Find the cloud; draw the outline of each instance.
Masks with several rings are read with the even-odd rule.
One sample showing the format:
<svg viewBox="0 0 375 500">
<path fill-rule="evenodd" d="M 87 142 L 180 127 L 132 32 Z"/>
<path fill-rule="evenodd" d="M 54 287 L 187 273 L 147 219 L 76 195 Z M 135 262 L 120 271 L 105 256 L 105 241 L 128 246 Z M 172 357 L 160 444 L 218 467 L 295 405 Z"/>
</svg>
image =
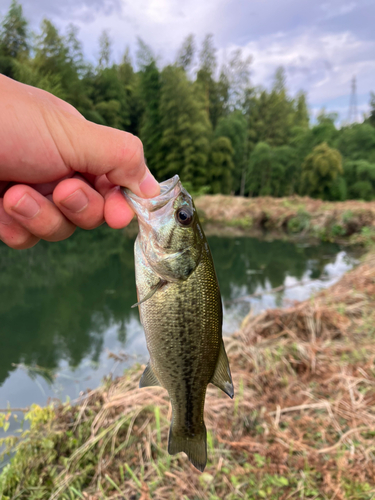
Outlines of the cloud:
<svg viewBox="0 0 375 500">
<path fill-rule="evenodd" d="M 367 97 L 375 85 L 375 36 L 373 26 L 375 15 L 375 2 L 370 0 L 268 0 L 183 0 L 73 0 L 54 2 L 48 0 L 21 0 L 34 30 L 44 16 L 50 18 L 62 30 L 71 21 L 80 27 L 80 37 L 83 42 L 86 56 L 94 62 L 98 51 L 98 39 L 103 29 L 107 29 L 113 41 L 113 55 L 115 60 L 119 60 L 127 45 L 135 52 L 136 39 L 139 35 L 160 57 L 160 64 L 173 62 L 178 49 L 186 36 L 191 33 L 196 34 L 199 44 L 207 33 L 212 33 L 221 59 L 230 49 L 242 48 L 245 54 L 253 55 L 252 74 L 253 83 L 268 86 L 277 67 L 281 65 L 285 67 L 288 79 L 288 85 L 293 93 L 302 88 L 309 93 L 309 103 L 314 107 L 326 105 L 328 109 L 335 105 L 335 99 L 346 96 L 348 102 L 352 75 L 357 75 L 358 93 Z M 9 8 L 0 2 L 0 16 Z"/>
<path fill-rule="evenodd" d="M 349 13 L 353 11 L 358 6 L 357 2 L 353 2 L 348 3 L 339 5 L 334 4 L 333 2 L 329 2 L 321 4 L 321 9 L 324 13 L 325 19 L 330 19 L 344 15 Z"/>
<path fill-rule="evenodd" d="M 375 66 L 375 41 L 365 41 L 361 40 L 349 32 L 335 33 L 320 33 L 315 29 L 300 33 L 279 33 L 250 42 L 243 47 L 244 54 L 252 54 L 253 58 L 252 71 L 252 79 L 255 84 L 266 86 L 270 85 L 276 69 L 281 65 L 285 68 L 287 76 L 287 86 L 294 93 L 301 89 L 308 92 L 309 102 L 315 106 L 330 108 L 336 98 L 346 96 L 350 93 L 352 76 L 356 75 L 358 91 L 365 94 L 369 92 L 374 84 Z M 231 45 L 232 50 L 239 47 L 236 45 Z"/>
<path fill-rule="evenodd" d="M 75 21 L 89 21 L 94 19 L 99 16 L 108 16 L 114 13 L 120 14 L 122 8 L 123 0 L 64 0 L 63 2 L 47 0 L 19 0 L 23 7 L 25 16 L 33 23 L 39 23 L 43 17 L 52 18 L 56 18 L 70 22 Z M 0 14 L 8 10 L 10 3 L 6 6 L 4 0 L 0 4 Z"/>
</svg>

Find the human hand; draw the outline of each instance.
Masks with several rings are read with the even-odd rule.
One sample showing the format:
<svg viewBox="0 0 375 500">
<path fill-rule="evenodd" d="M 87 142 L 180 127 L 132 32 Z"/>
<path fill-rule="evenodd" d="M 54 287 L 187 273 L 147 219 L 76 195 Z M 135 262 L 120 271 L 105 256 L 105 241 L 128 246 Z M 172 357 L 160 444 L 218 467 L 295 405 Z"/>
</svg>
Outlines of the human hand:
<svg viewBox="0 0 375 500">
<path fill-rule="evenodd" d="M 58 241 L 70 237 L 77 226 L 86 229 L 93 229 L 106 221 L 111 228 L 124 228 L 132 219 L 133 213 L 117 186 L 126 186 L 139 196 L 152 197 L 159 194 L 160 187 L 145 165 L 142 143 L 137 137 L 125 132 L 89 122 L 71 105 L 42 90 L 16 82 L 0 74 L 0 239 L 11 248 L 20 249 L 32 247 L 41 239 L 49 241 Z"/>
</svg>

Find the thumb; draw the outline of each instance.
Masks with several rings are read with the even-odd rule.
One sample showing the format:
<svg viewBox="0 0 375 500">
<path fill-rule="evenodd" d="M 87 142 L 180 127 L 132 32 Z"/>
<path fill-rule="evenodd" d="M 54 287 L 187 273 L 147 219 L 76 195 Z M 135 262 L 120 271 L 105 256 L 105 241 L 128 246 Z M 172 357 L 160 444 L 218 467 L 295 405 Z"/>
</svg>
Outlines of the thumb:
<svg viewBox="0 0 375 500">
<path fill-rule="evenodd" d="M 75 171 L 91 174 L 97 176 L 105 174 L 110 182 L 116 185 L 127 187 L 138 196 L 145 197 L 154 197 L 160 193 L 159 185 L 145 164 L 142 142 L 135 136 L 129 133 L 90 122 L 74 114 L 60 110 L 61 116 L 60 121 L 61 127 L 55 128 L 50 128 L 52 134 L 65 133 L 65 140 L 61 141 L 59 137 L 53 137 L 56 144 L 66 144 L 67 146 L 59 150 L 65 165 Z"/>
</svg>

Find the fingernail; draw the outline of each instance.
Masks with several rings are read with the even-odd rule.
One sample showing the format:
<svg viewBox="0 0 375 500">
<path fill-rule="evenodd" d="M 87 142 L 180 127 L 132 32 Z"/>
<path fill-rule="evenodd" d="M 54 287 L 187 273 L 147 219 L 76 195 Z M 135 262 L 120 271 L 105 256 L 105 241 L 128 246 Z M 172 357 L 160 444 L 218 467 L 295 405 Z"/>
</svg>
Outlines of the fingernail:
<svg viewBox="0 0 375 500">
<path fill-rule="evenodd" d="M 139 187 L 143 195 L 148 198 L 154 197 L 160 194 L 160 187 L 158 183 L 153 176 L 149 170 L 145 178 L 144 178 Z"/>
<path fill-rule="evenodd" d="M 80 212 L 86 208 L 88 204 L 88 199 L 85 193 L 80 189 L 79 189 L 59 203 L 72 212 L 76 213 Z"/>
<path fill-rule="evenodd" d="M 20 215 L 30 219 L 34 217 L 39 213 L 40 209 L 39 205 L 30 195 L 26 193 L 18 202 L 12 209 L 15 212 Z"/>
<path fill-rule="evenodd" d="M 13 220 L 13 218 L 8 214 L 5 211 L 3 207 L 3 201 L 4 200 L 0 199 L 0 223 L 4 224 L 5 225 L 9 225 Z"/>
</svg>

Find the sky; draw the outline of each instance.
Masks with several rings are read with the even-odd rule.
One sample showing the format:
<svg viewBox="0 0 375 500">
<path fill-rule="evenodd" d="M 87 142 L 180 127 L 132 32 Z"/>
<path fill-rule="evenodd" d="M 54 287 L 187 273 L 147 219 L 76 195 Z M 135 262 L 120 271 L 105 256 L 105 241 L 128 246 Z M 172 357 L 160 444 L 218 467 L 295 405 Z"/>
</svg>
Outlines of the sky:
<svg viewBox="0 0 375 500">
<path fill-rule="evenodd" d="M 137 37 L 141 37 L 155 51 L 161 66 L 174 62 L 176 54 L 184 39 L 191 33 L 195 35 L 198 47 L 206 34 L 213 33 L 219 61 L 225 59 L 232 50 L 241 48 L 245 56 L 252 55 L 251 80 L 253 85 L 270 86 L 277 67 L 282 66 L 286 69 L 287 85 L 292 95 L 301 90 L 307 91 L 310 111 L 315 115 L 324 107 L 327 112 L 337 112 L 344 123 L 348 116 L 352 78 L 356 77 L 356 95 L 358 106 L 358 121 L 367 110 L 371 91 L 375 91 L 375 0 L 145 0 L 65 0 L 61 2 L 46 0 L 21 0 L 25 15 L 34 30 L 38 27 L 43 17 L 47 17 L 63 31 L 70 22 L 79 27 L 79 37 L 83 44 L 86 57 L 94 63 L 98 54 L 98 38 L 103 30 L 107 30 L 113 42 L 113 60 L 119 61 L 127 46 L 135 54 Z M 0 17 L 9 9 L 10 0 L 0 0 Z"/>
</svg>

